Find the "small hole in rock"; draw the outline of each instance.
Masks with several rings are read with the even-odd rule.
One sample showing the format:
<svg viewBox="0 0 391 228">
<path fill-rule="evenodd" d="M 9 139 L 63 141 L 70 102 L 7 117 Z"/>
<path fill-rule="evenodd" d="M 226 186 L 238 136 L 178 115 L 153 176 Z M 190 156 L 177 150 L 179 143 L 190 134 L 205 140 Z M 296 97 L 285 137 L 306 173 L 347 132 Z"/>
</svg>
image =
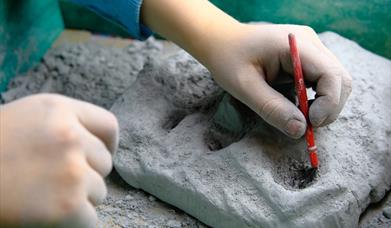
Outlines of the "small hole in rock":
<svg viewBox="0 0 391 228">
<path fill-rule="evenodd" d="M 314 169 L 308 165 L 307 165 L 305 161 L 300 161 L 290 158 L 286 158 L 280 160 L 277 164 L 277 172 L 275 178 L 276 181 L 285 186 L 289 188 L 299 189 L 303 189 L 309 186 L 314 183 L 319 174 L 317 169 Z"/>
<path fill-rule="evenodd" d="M 169 116 L 164 123 L 163 122 L 162 128 L 168 131 L 171 131 L 173 129 L 186 117 L 187 113 L 184 111 L 176 111 L 169 115 Z"/>
<path fill-rule="evenodd" d="M 207 143 L 207 145 L 210 151 L 216 151 L 222 149 L 223 147 L 220 141 L 216 140 L 218 139 L 211 138 Z"/>
</svg>

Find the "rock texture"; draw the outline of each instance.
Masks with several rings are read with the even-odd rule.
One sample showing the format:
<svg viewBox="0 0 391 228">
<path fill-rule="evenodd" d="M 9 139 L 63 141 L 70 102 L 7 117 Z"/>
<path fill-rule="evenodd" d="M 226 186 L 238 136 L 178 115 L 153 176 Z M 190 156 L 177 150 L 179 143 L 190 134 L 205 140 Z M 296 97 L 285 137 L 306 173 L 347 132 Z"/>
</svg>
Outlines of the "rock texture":
<svg viewBox="0 0 391 228">
<path fill-rule="evenodd" d="M 95 43 L 79 44 L 66 44 L 56 48 L 51 49 L 45 56 L 40 64 L 35 68 L 24 75 L 14 78 L 8 86 L 8 91 L 2 94 L 2 99 L 5 103 L 30 94 L 46 92 L 54 93 L 58 93 L 93 103 L 109 109 L 114 102 L 135 80 L 137 75 L 149 57 L 160 53 L 163 46 L 152 38 L 146 42 L 134 41 L 131 45 L 124 49 L 109 47 L 103 47 Z"/>
<path fill-rule="evenodd" d="M 108 187 L 108 195 L 102 204 L 97 207 L 97 211 L 99 219 L 98 227 L 101 228 L 124 227 L 122 228 L 137 227 L 160 228 L 162 227 L 171 228 L 187 227 L 185 228 L 207 228 L 201 222 L 189 216 L 182 211 L 176 208 L 164 203 L 145 192 L 132 188 L 125 182 L 114 172 L 105 180 Z"/>
<path fill-rule="evenodd" d="M 371 204 L 366 210 L 360 217 L 360 223 L 359 228 L 387 228 L 391 227 L 391 191 L 389 191 L 383 199 L 379 202 Z"/>
<path fill-rule="evenodd" d="M 104 46 L 91 41 L 81 44 L 67 43 L 49 50 L 40 64 L 25 74 L 18 76 L 11 81 L 6 92 L 1 94 L 2 100 L 6 103 L 31 94 L 45 92 L 54 92 L 93 103 L 107 108 L 111 107 L 112 103 L 136 80 L 136 76 L 150 56 L 158 57 L 180 49 L 166 43 L 150 38 L 145 42 L 133 41 L 126 49 Z M 105 179 L 108 189 L 108 195 L 103 204 L 97 207 L 99 222 L 98 227 L 152 227 L 178 227 L 201 228 L 206 227 L 199 221 L 189 216 L 182 211 L 159 200 L 140 190 L 134 189 L 127 184 L 113 171 L 109 177 Z"/>
<path fill-rule="evenodd" d="M 390 62 L 365 51 L 356 45 L 334 34 L 321 34 L 322 39 L 342 60 L 354 77 L 353 93 L 340 119 L 326 129 L 317 130 L 316 136 L 327 150 L 322 153 L 322 167 L 315 180 L 308 178 L 305 168 L 307 158 L 302 146 L 295 145 L 302 142 L 290 141 L 254 117 L 253 113 L 236 101 L 225 95 L 206 77 L 207 73 L 200 65 L 183 53 L 162 62 L 161 42 L 152 39 L 145 42 L 133 42 L 129 47 L 122 49 L 98 45 L 94 43 L 80 44 L 69 44 L 51 49 L 39 65 L 25 75 L 16 78 L 10 83 L 8 91 L 1 94 L 3 101 L 9 102 L 20 97 L 40 92 L 55 92 L 88 101 L 107 108 L 135 81 L 137 75 L 149 57 L 153 56 L 156 60 L 148 65 L 141 75 L 154 74 L 161 78 L 153 86 L 147 81 L 138 89 L 153 87 L 148 92 L 152 93 L 164 83 L 165 89 L 149 100 L 165 98 L 159 114 L 154 107 L 138 101 L 135 111 L 141 107 L 145 108 L 143 121 L 151 116 L 159 117 L 161 125 L 153 125 L 152 131 L 160 131 L 160 126 L 170 133 L 159 138 L 144 129 L 140 134 L 125 129 L 131 129 L 131 119 L 126 119 L 127 114 L 121 114 L 124 127 L 120 153 L 115 158 L 124 157 L 123 165 L 131 174 L 128 182 L 139 188 L 145 189 L 167 202 L 180 206 L 177 201 L 184 200 L 184 209 L 195 206 L 192 210 L 186 210 L 194 215 L 210 214 L 209 224 L 224 225 L 231 221 L 223 221 L 228 216 L 220 216 L 227 211 L 233 215 L 232 220 L 249 221 L 248 227 L 266 216 L 271 222 L 280 217 L 273 210 L 281 210 L 287 219 L 296 218 L 295 225 L 302 220 L 297 213 L 303 214 L 303 220 L 308 220 L 309 213 L 323 214 L 329 219 L 341 212 L 336 221 L 347 227 L 345 218 L 356 224 L 358 215 L 369 201 L 375 202 L 389 186 L 389 163 L 390 119 Z M 140 190 L 136 190 L 125 183 L 114 172 L 106 180 L 109 196 L 97 209 L 101 227 L 205 227 L 200 223 L 177 208 L 168 205 Z M 381 209 L 377 216 L 371 216 L 359 227 L 390 227 L 391 221 Z M 192 115 L 205 116 L 208 125 L 206 131 L 200 130 L 205 122 L 195 123 L 191 130 L 183 130 L 184 125 Z M 314 206 L 308 206 L 308 199 L 302 194 L 324 194 L 329 187 L 341 196 L 331 195 L 329 199 L 315 197 Z M 272 204 L 275 195 L 285 191 L 293 193 L 284 205 Z M 193 135 L 188 133 L 194 130 L 202 149 L 194 144 L 195 149 L 189 148 Z M 183 142 L 174 141 L 183 146 L 177 152 L 172 140 L 178 137 L 184 138 Z M 346 148 L 340 143 L 353 143 L 342 155 L 333 150 Z M 234 142 L 241 143 L 229 152 L 220 152 L 230 146 Z M 145 141 L 158 148 L 149 151 L 150 146 L 140 149 Z M 258 173 L 269 182 L 258 183 Z M 156 155 L 156 149 L 166 149 L 163 155 Z M 195 156 L 193 165 L 186 161 L 191 156 Z M 133 148 L 129 142 L 127 136 L 133 136 Z M 327 219 L 314 216 L 313 220 L 323 221 Z M 117 104 L 116 109 L 121 113 L 130 110 L 119 109 Z M 134 159 L 123 153 L 134 153 Z M 271 209 L 258 205 L 272 205 Z M 241 141 L 252 139 L 252 144 Z M 216 179 L 216 175 L 222 176 L 222 181 Z M 292 200 L 304 202 L 296 205 Z M 177 47 L 168 52 L 178 52 Z M 126 94 L 122 99 L 130 101 Z M 132 171 L 128 168 L 132 165 L 136 168 Z M 332 185 L 323 184 L 331 180 Z M 346 210 L 346 205 L 352 205 L 350 209 Z M 352 203 L 353 198 L 357 199 L 357 203 Z M 152 66 L 159 67 L 151 71 Z M 217 159 L 209 155 L 222 157 Z M 204 132 L 200 137 L 197 132 Z M 311 212 L 314 208 L 319 212 Z M 136 83 L 141 83 L 140 77 Z M 250 216 L 254 210 L 255 216 Z M 190 194 L 184 195 L 187 190 Z"/>
<path fill-rule="evenodd" d="M 391 61 L 364 50 L 356 44 L 333 33 L 323 33 L 320 37 L 345 65 L 353 77 L 353 91 L 345 108 L 336 122 L 326 127 L 315 130 L 319 149 L 320 171 L 311 179 L 305 171 L 307 160 L 304 140 L 290 140 L 266 124 L 243 105 L 221 91 L 211 79 L 207 71 L 183 51 L 163 60 L 153 60 L 146 64 L 133 85 L 117 100 L 112 109 L 119 119 L 121 130 L 120 148 L 114 157 L 115 167 L 124 180 L 135 188 L 140 188 L 194 216 L 209 225 L 216 227 L 357 227 L 360 215 L 369 203 L 379 201 L 391 186 L 391 98 Z"/>
</svg>

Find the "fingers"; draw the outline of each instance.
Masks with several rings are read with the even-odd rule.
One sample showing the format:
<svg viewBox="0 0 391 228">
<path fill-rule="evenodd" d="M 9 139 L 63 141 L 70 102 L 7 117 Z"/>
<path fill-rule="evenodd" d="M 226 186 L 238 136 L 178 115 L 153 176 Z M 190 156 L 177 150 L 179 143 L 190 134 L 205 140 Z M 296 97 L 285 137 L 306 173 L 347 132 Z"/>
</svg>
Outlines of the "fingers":
<svg viewBox="0 0 391 228">
<path fill-rule="evenodd" d="M 96 211 L 94 207 L 103 202 L 107 194 L 107 189 L 103 177 L 109 173 L 111 169 L 111 155 L 104 144 L 96 137 L 89 132 L 83 127 L 80 125 L 77 129 L 81 142 L 78 148 L 80 157 L 82 178 L 80 184 L 81 187 L 79 191 L 76 195 L 81 195 L 80 205 L 76 211 L 66 220 L 66 227 L 96 227 L 97 222 L 98 220 Z M 68 197 L 76 197 L 74 195 Z"/>
<path fill-rule="evenodd" d="M 107 194 L 107 189 L 104 182 L 103 178 L 94 170 L 88 166 L 84 159 L 84 172 L 82 186 L 81 191 L 76 194 L 81 196 L 76 209 L 64 219 L 64 227 L 95 227 L 98 220 L 96 211 L 94 206 L 98 205 L 102 203 Z M 71 195 L 68 197 L 76 197 L 76 195 Z"/>
<path fill-rule="evenodd" d="M 238 88 L 240 88 L 236 95 L 238 99 L 247 104 L 250 108 L 256 112 L 267 122 L 292 138 L 298 138 L 305 134 L 306 122 L 304 116 L 296 106 L 286 98 L 268 85 L 255 69 L 241 75 L 241 77 L 246 79 L 240 81 Z"/>
<path fill-rule="evenodd" d="M 98 205 L 103 202 L 107 194 L 107 189 L 104 181 L 102 177 L 95 170 L 91 169 L 90 168 L 86 175 L 86 184 L 88 199 L 94 206 Z"/>
<path fill-rule="evenodd" d="M 316 98 L 310 107 L 309 116 L 311 122 L 313 126 L 318 127 L 326 125 L 332 122 L 337 118 L 343 107 L 351 90 L 351 80 L 349 75 L 342 65 L 338 62 L 337 58 L 320 43 L 317 46 L 312 43 L 304 43 L 302 42 L 300 46 L 300 56 L 302 63 L 305 79 L 316 84 L 314 87 L 316 88 Z"/>
<path fill-rule="evenodd" d="M 335 74 L 331 71 L 327 71 L 329 72 L 322 73 L 319 77 L 317 84 L 317 89 L 316 91 L 317 97 L 312 104 L 310 108 L 310 119 L 311 123 L 315 126 L 320 126 L 324 123 L 338 114 L 341 92 L 341 84 L 342 84 L 340 75 Z"/>
<path fill-rule="evenodd" d="M 336 120 L 344 105 L 351 91 L 351 79 L 349 74 L 332 54 L 324 47 L 319 47 L 317 56 L 313 56 L 315 52 L 309 48 L 305 48 L 302 53 L 303 68 L 306 79 L 316 82 L 316 93 L 317 97 L 310 107 L 309 116 L 311 123 L 316 127 L 324 126 Z"/>
<path fill-rule="evenodd" d="M 114 115 L 108 111 L 104 109 L 86 102 L 71 99 L 71 104 L 74 108 L 79 120 L 82 124 L 85 127 L 94 135 L 104 142 L 109 151 L 113 153 L 116 149 L 118 145 L 118 140 L 119 130 L 118 123 Z"/>
<path fill-rule="evenodd" d="M 314 103 L 310 106 L 310 110 L 309 114 L 310 120 L 313 125 L 317 127 L 324 126 L 329 124 L 336 120 L 339 114 L 342 110 L 345 104 L 347 99 L 350 94 L 352 89 L 350 76 L 341 76 L 341 90 L 339 99 L 338 103 L 327 102 L 326 97 L 321 95 L 319 98 L 315 99 Z"/>
<path fill-rule="evenodd" d="M 82 140 L 80 144 L 80 149 L 85 154 L 89 167 L 87 168 L 86 179 L 86 184 L 88 199 L 93 205 L 99 205 L 104 199 L 106 197 L 107 191 L 104 181 L 102 177 L 107 176 L 110 172 L 112 168 L 112 160 L 109 148 L 113 153 L 117 146 L 118 136 L 118 127 L 115 117 L 107 111 L 96 106 L 81 102 L 75 105 L 79 106 L 78 116 L 81 123 L 78 128 L 79 136 Z"/>
<path fill-rule="evenodd" d="M 77 211 L 63 222 L 60 224 L 58 224 L 58 227 L 83 227 L 90 228 L 97 227 L 98 218 L 97 215 L 96 211 L 93 205 L 87 200 L 86 201 L 82 203 Z"/>
<path fill-rule="evenodd" d="M 79 148 L 85 156 L 88 165 L 86 175 L 86 184 L 88 199 L 94 205 L 96 205 L 103 201 L 107 193 L 107 190 L 103 178 L 109 174 L 112 168 L 112 160 L 110 152 L 114 152 L 118 143 L 118 124 L 114 115 L 107 111 L 97 106 L 84 102 L 72 99 L 70 99 L 70 104 L 73 106 L 80 123 L 75 129 L 78 133 L 79 141 Z"/>
<path fill-rule="evenodd" d="M 78 128 L 79 136 L 81 139 L 81 148 L 82 152 L 86 154 L 86 159 L 91 168 L 92 168 L 102 176 L 107 176 L 110 172 L 112 168 L 112 158 L 110 153 L 102 141 L 83 127 L 80 124 Z"/>
<path fill-rule="evenodd" d="M 82 226 L 79 227 L 88 227 L 92 228 L 97 227 L 98 217 L 96 211 L 94 207 L 91 203 L 87 201 L 87 202 L 84 203 L 82 207 L 82 211 L 79 215 L 81 223 Z"/>
<path fill-rule="evenodd" d="M 50 95 L 61 101 L 60 103 L 65 104 L 65 109 L 58 109 L 61 110 L 72 111 L 71 116 L 75 120 L 72 125 L 72 128 L 69 129 L 70 124 L 68 124 L 65 133 L 61 133 L 61 138 L 70 138 L 69 143 L 73 146 L 75 144 L 80 147 L 79 149 L 85 153 L 87 161 L 91 167 L 104 177 L 109 174 L 112 168 L 112 162 L 111 155 L 109 151 L 114 152 L 118 143 L 118 124 L 114 115 L 100 107 L 84 102 L 58 95 Z M 63 131 L 64 126 L 59 129 Z M 75 137 L 69 137 L 73 135 Z M 71 130 L 72 134 L 69 133 Z"/>
<path fill-rule="evenodd" d="M 79 173 L 82 175 L 81 179 L 77 178 L 78 182 L 74 182 L 73 186 L 69 185 L 62 186 L 60 190 L 64 190 L 66 194 L 63 195 L 66 203 L 62 203 L 61 210 L 65 207 L 66 209 L 65 214 L 66 216 L 61 218 L 59 227 L 96 227 L 97 215 L 94 206 L 102 202 L 105 197 L 107 192 L 105 184 L 102 177 L 88 165 L 81 155 L 76 159 L 80 169 L 78 171 L 74 170 L 75 166 L 73 166 L 73 173 Z M 74 187 L 77 186 L 76 191 L 69 192 L 69 187 Z"/>
</svg>

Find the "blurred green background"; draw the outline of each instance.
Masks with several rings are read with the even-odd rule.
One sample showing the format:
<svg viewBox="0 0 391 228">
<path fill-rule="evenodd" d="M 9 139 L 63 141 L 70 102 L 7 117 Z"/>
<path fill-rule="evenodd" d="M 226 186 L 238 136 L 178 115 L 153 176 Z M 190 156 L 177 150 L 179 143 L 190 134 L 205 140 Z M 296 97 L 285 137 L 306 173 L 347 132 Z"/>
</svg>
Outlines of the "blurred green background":
<svg viewBox="0 0 391 228">
<path fill-rule="evenodd" d="M 323 0 L 319 1 L 309 0 L 210 0 L 217 6 L 240 21 L 244 22 L 259 21 L 264 21 L 276 23 L 285 23 L 309 25 L 314 28 L 317 32 L 328 31 L 334 31 L 344 36 L 354 40 L 367 49 L 391 59 L 391 0 Z M 113 27 L 110 22 L 105 21 L 93 13 L 66 1 L 60 1 L 66 27 L 82 29 L 88 29 L 96 32 L 109 33 L 114 33 L 122 36 L 126 36 L 126 32 L 118 27 Z"/>
<path fill-rule="evenodd" d="M 32 66 L 38 62 L 57 37 L 63 30 L 64 27 L 58 2 L 54 0 L 0 0 L 0 92 L 4 90 L 8 83 L 9 79 L 18 74 L 27 71 Z"/>
<path fill-rule="evenodd" d="M 319 32 L 330 30 L 338 33 L 357 42 L 365 48 L 380 55 L 391 58 L 391 0 L 324 0 L 320 1 L 308 0 L 211 0 L 215 5 L 242 22 L 259 21 L 266 21 L 276 23 L 288 23 L 309 25 Z M 0 0 L 0 91 L 4 89 L 9 79 L 15 75 L 23 72 L 36 63 L 49 47 L 56 37 L 62 31 L 64 23 L 65 28 L 84 29 L 99 33 L 127 37 L 127 33 L 121 28 L 103 19 L 91 11 L 73 4 L 65 0 L 59 0 L 59 4 L 56 0 Z"/>
</svg>

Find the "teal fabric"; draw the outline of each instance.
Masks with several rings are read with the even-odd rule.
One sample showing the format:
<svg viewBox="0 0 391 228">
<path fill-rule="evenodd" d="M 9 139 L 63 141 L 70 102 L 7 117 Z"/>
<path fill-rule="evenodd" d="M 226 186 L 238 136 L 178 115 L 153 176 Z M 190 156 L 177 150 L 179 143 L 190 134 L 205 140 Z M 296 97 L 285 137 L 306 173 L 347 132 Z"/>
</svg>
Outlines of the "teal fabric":
<svg viewBox="0 0 391 228">
<path fill-rule="evenodd" d="M 0 0 L 0 92 L 5 90 L 10 79 L 16 75 L 24 73 L 40 61 L 41 58 L 50 47 L 57 37 L 63 30 L 64 25 L 62 19 L 58 2 L 55 0 Z"/>
<path fill-rule="evenodd" d="M 149 29 L 140 22 L 140 15 L 142 0 L 71 0 L 74 2 L 84 6 L 99 14 L 108 19 L 119 24 L 126 29 L 133 38 L 143 40 L 149 37 L 152 33 Z"/>
</svg>

